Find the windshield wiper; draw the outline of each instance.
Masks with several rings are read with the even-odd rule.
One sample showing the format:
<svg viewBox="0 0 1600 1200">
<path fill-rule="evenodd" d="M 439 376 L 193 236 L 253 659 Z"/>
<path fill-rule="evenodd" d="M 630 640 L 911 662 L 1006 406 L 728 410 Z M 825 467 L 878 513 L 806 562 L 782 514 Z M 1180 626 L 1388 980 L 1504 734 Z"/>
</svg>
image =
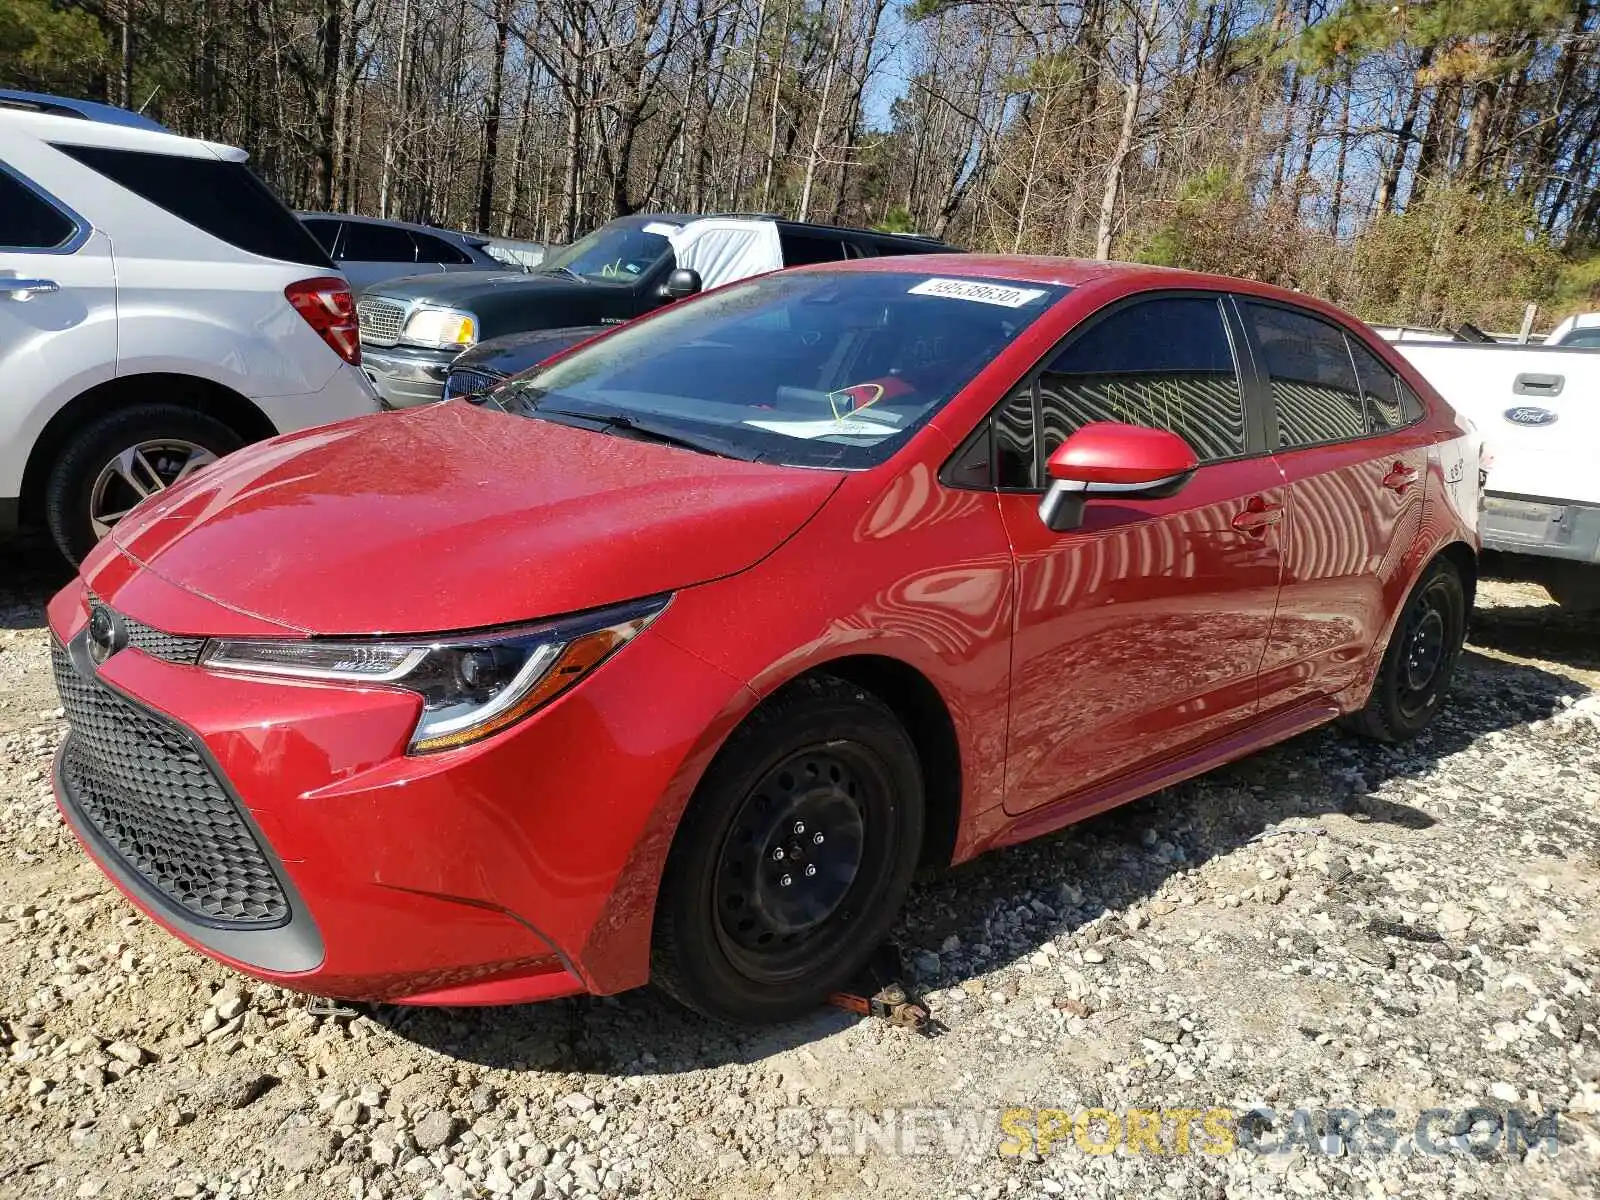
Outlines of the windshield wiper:
<svg viewBox="0 0 1600 1200">
<path fill-rule="evenodd" d="M 588 282 L 585 277 L 573 271 L 570 267 L 564 265 L 545 267 L 546 273 L 552 273 L 563 274 L 575 280 Z"/>
<path fill-rule="evenodd" d="M 562 417 L 594 424 L 605 430 L 638 440 L 677 447 L 743 461 L 756 461 L 759 456 L 755 453 L 719 440 L 706 440 L 679 434 L 652 424 L 641 422 L 633 416 L 619 412 L 592 413 L 548 407 L 543 405 L 528 405 L 523 409 L 532 416 Z"/>
</svg>

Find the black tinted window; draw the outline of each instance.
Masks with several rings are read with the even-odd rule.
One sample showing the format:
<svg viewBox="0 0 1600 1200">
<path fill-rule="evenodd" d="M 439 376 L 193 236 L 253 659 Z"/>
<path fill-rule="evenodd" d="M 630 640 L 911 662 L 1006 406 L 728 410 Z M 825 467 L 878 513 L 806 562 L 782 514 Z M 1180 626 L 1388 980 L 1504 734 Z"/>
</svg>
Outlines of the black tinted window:
<svg viewBox="0 0 1600 1200">
<path fill-rule="evenodd" d="M 334 250 L 341 222 L 324 218 L 302 218 L 302 223 L 330 256 Z"/>
<path fill-rule="evenodd" d="M 347 224 L 345 239 L 340 254 L 341 259 L 354 262 L 411 263 L 418 261 L 416 245 L 410 232 L 396 227 L 356 222 Z"/>
<path fill-rule="evenodd" d="M 438 263 L 446 265 L 458 265 L 472 263 L 472 258 L 457 247 L 441 238 L 421 233 L 412 233 L 416 246 L 418 262 Z"/>
<path fill-rule="evenodd" d="M 1094 421 L 1113 421 L 1168 430 L 1184 438 L 1203 462 L 1232 458 L 1246 453 L 1245 410 L 1228 334 L 1218 302 L 1212 298 L 1159 298 L 1136 304 L 1099 321 L 1060 352 L 1039 377 L 1044 457 L 1048 457 L 1077 428 Z"/>
<path fill-rule="evenodd" d="M 1318 444 L 1362 436 L 1366 431 L 1365 409 L 1343 332 L 1318 318 L 1286 309 L 1247 302 L 1243 305 L 1262 348 L 1278 418 L 1280 447 Z"/>
<path fill-rule="evenodd" d="M 1369 431 L 1379 432 L 1400 427 L 1409 422 L 1403 416 L 1397 386 L 1398 380 L 1391 370 L 1369 349 L 1353 338 L 1347 338 L 1366 405 L 1367 427 Z"/>
<path fill-rule="evenodd" d="M 1411 388 L 1402 380 L 1397 380 L 1397 389 L 1400 399 L 1402 416 L 1405 424 L 1409 424 L 1421 420 L 1426 412 L 1424 404 Z"/>
<path fill-rule="evenodd" d="M 847 250 L 844 242 L 839 238 L 787 232 L 780 230 L 780 244 L 784 265 L 788 267 L 819 263 L 842 261 L 847 257 Z"/>
<path fill-rule="evenodd" d="M 268 258 L 326 268 L 332 266 L 325 253 L 301 223 L 244 163 L 101 147 L 60 145 L 56 148 L 182 220 L 239 249 Z"/>
<path fill-rule="evenodd" d="M 74 223 L 32 190 L 4 171 L 0 171 L 0 248 L 42 250 L 52 249 L 66 243 L 75 231 Z"/>
</svg>

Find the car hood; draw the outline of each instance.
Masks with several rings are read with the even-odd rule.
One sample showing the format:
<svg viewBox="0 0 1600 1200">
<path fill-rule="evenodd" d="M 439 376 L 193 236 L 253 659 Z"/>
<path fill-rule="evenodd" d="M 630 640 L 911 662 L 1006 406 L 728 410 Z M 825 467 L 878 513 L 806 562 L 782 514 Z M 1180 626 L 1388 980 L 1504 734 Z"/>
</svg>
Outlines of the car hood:
<svg viewBox="0 0 1600 1200">
<path fill-rule="evenodd" d="M 479 370 L 509 377 L 533 367 L 565 349 L 603 333 L 616 326 L 595 325 L 530 331 L 488 339 L 461 353 L 451 364 L 452 370 Z"/>
<path fill-rule="evenodd" d="M 421 301 L 440 306 L 472 309 L 473 305 L 504 296 L 535 299 L 582 295 L 587 288 L 598 286 L 555 273 L 541 274 L 505 270 L 498 271 L 447 272 L 410 276 L 376 285 L 366 294 L 404 301 Z"/>
<path fill-rule="evenodd" d="M 749 463 L 498 412 L 458 402 L 359 419 L 276 438 L 236 452 L 142 506 L 112 529 L 111 540 L 139 568 L 245 617 L 309 634 L 431 633 L 505 624 L 580 611 L 725 577 L 753 566 L 802 526 L 837 488 L 843 474 Z M 215 629 L 175 629 L 157 612 L 130 611 L 129 616 L 178 633 L 205 634 Z"/>
</svg>

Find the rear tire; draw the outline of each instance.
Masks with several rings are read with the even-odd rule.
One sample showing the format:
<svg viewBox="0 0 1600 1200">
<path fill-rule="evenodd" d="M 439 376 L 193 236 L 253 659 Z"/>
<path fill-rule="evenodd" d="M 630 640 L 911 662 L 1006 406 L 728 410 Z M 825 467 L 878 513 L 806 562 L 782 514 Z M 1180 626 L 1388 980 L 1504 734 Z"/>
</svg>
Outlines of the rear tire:
<svg viewBox="0 0 1600 1200">
<path fill-rule="evenodd" d="M 693 798 L 676 834 L 657 903 L 652 953 L 652 980 L 685 1006 L 713 1018 L 746 1024 L 785 1021 L 805 1013 L 848 984 L 884 940 L 902 905 L 920 853 L 924 816 L 923 778 L 912 742 L 893 712 L 880 699 L 841 679 L 813 676 L 793 683 L 757 710 L 720 751 Z"/>
<path fill-rule="evenodd" d="M 64 556 L 75 565 L 92 549 L 109 523 L 96 519 L 124 511 L 140 500 L 140 488 L 152 493 L 165 488 L 192 469 L 240 447 L 244 440 L 228 426 L 196 410 L 172 404 L 138 404 L 116 410 L 92 421 L 67 445 L 47 478 L 44 495 L 44 514 L 49 531 Z M 132 480 L 117 474 L 114 464 L 128 451 L 145 451 Z"/>
<path fill-rule="evenodd" d="M 1390 743 L 1413 739 L 1431 723 L 1446 698 L 1465 640 L 1467 613 L 1466 592 L 1459 571 L 1446 557 L 1432 561 L 1411 592 L 1394 627 L 1367 706 L 1344 722 L 1353 732 Z"/>
</svg>

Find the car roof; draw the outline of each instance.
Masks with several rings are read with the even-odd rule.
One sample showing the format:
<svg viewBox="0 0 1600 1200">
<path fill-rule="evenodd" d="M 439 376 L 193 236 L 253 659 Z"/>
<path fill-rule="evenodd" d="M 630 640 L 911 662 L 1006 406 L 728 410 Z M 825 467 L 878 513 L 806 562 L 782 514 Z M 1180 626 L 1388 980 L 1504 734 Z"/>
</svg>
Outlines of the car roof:
<svg viewBox="0 0 1600 1200">
<path fill-rule="evenodd" d="M 337 220 L 351 223 L 389 227 L 458 239 L 474 244 L 494 240 L 486 237 L 448 228 L 391 219 L 354 214 L 320 211 L 299 211 L 295 214 L 302 219 L 311 218 Z"/>
<path fill-rule="evenodd" d="M 1169 289 L 1195 289 L 1234 292 L 1292 304 L 1362 326 L 1362 322 L 1333 305 L 1309 295 L 1254 280 L 1144 264 L 1058 257 L 959 253 L 935 253 L 923 255 L 861 259 L 793 268 L 800 271 L 888 272 L 993 279 L 1076 288 L 1103 287 L 1108 294 Z"/>
<path fill-rule="evenodd" d="M 13 89 L 0 89 L 0 108 L 33 113 L 162 132 L 170 132 L 165 126 L 140 113 L 103 103 Z"/>
<path fill-rule="evenodd" d="M 55 146 L 70 145 L 100 147 L 188 157 L 215 158 L 230 162 L 245 162 L 248 156 L 244 149 L 176 134 L 146 117 L 110 106 L 15 91 L 0 91 L 0 131 L 22 133 Z M 111 114 L 106 116 L 90 115 L 91 111 Z M 7 103 L 5 97 L 21 98 Z"/>
</svg>

